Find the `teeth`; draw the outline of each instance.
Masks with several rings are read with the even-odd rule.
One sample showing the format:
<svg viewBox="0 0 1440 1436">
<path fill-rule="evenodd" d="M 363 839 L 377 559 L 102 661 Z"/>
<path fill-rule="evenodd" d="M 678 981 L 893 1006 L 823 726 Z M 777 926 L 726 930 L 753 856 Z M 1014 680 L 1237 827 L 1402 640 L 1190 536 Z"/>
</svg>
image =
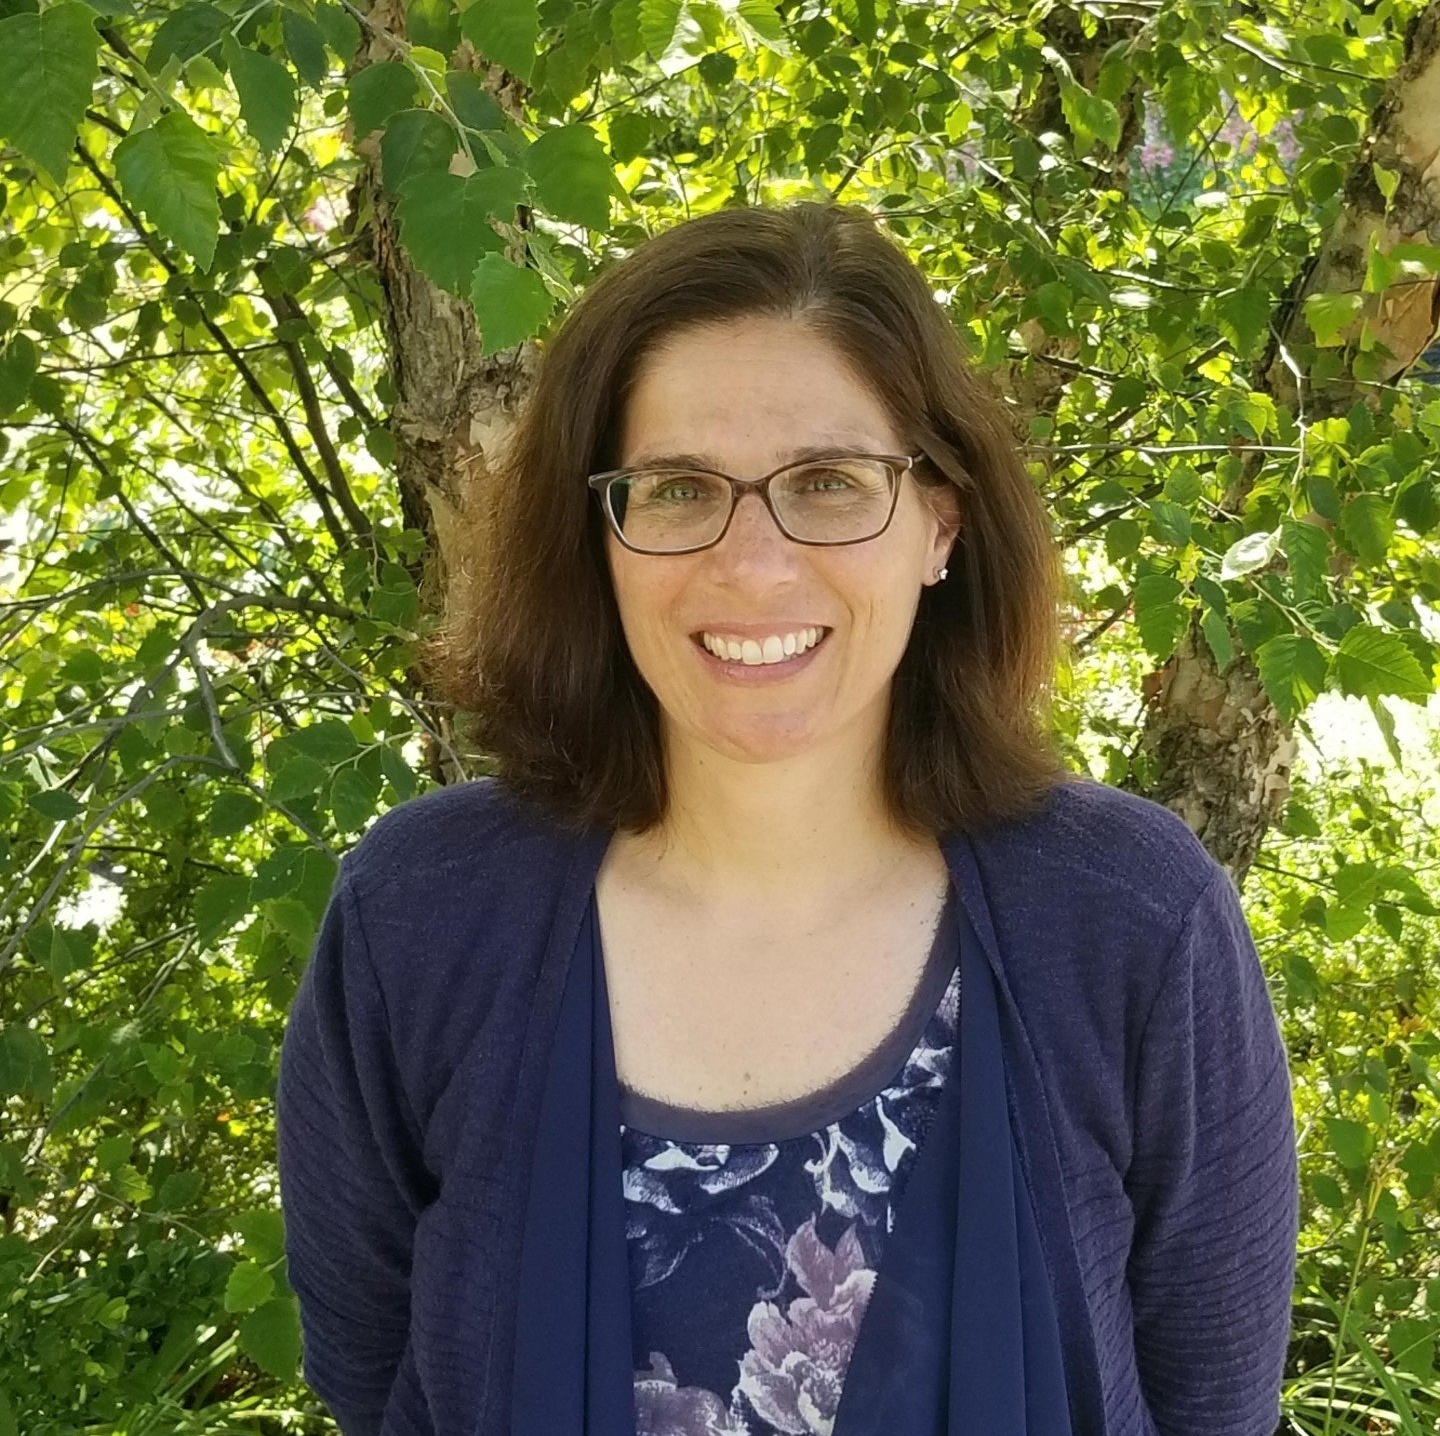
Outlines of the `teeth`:
<svg viewBox="0 0 1440 1436">
<path fill-rule="evenodd" d="M 783 635 L 767 636 L 763 641 L 730 639 L 708 633 L 702 633 L 702 641 L 707 650 L 729 662 L 743 662 L 749 666 L 772 665 L 803 653 L 818 642 L 824 630 L 813 626 Z"/>
</svg>

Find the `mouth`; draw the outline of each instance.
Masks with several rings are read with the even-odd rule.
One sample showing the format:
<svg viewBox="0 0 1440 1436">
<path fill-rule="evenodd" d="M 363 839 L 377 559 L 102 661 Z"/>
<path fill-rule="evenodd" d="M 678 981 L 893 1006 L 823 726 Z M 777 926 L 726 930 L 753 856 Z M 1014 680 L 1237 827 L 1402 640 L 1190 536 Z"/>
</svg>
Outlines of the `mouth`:
<svg viewBox="0 0 1440 1436">
<path fill-rule="evenodd" d="M 821 625 L 814 625 L 807 629 L 796 630 L 796 643 L 790 652 L 778 651 L 773 643 L 767 648 L 755 640 L 743 640 L 743 648 L 737 657 L 735 647 L 730 646 L 723 655 L 706 645 L 704 632 L 691 633 L 691 641 L 704 657 L 725 671 L 732 673 L 761 673 L 778 670 L 792 671 L 807 664 L 825 644 L 834 629 Z M 812 632 L 816 635 L 811 642 L 807 637 Z M 784 646 L 791 646 L 788 634 Z"/>
</svg>

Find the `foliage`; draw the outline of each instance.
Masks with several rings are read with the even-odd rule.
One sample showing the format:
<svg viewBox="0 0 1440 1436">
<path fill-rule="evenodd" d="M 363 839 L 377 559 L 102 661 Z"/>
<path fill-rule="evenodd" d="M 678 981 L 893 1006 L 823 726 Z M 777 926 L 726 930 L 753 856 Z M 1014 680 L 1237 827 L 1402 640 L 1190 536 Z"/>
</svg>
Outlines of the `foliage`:
<svg viewBox="0 0 1440 1436">
<path fill-rule="evenodd" d="M 688 213 L 823 192 L 871 206 L 926 270 L 980 365 L 1009 373 L 1030 417 L 1026 447 L 1072 564 L 1062 731 L 1076 758 L 1109 782 L 1151 779 L 1131 701 L 1195 619 L 1219 662 L 1251 654 L 1274 705 L 1302 730 L 1321 695 L 1362 698 L 1400 763 L 1392 704 L 1422 702 L 1435 685 L 1437 651 L 1421 620 L 1439 597 L 1440 401 L 1418 374 L 1390 383 L 1354 292 L 1309 296 L 1307 341 L 1287 357 L 1317 385 L 1345 373 L 1373 382 L 1375 402 L 1317 418 L 1276 403 L 1258 374 L 1295 282 L 1337 215 L 1415 3 L 1300 0 L 1280 19 L 1209 0 L 1156 0 L 1115 28 L 1092 7 L 745 0 L 411 0 L 403 39 L 337 0 L 0 0 L 0 139 L 7 145 L 0 244 L 0 509 L 8 525 L 0 852 L 10 877 L 0 913 L 1 1287 L 9 1293 L 0 1366 L 0 1433 L 280 1431 L 285 1413 L 320 1413 L 297 1377 L 298 1332 L 275 1206 L 271 1101 L 278 1037 L 342 851 L 379 811 L 422 787 L 446 730 L 413 677 L 427 541 L 395 480 L 397 436 L 371 218 L 391 204 L 406 254 L 434 284 L 472 303 L 487 352 L 543 335 L 604 261 Z M 1373 779 L 1302 771 L 1252 915 L 1283 1010 L 1302 1118 L 1306 1225 L 1285 1409 L 1296 1432 L 1433 1431 L 1440 1417 L 1434 1206 L 1440 1172 L 1431 827 Z M 1370 255 L 1366 293 L 1440 271 L 1435 246 Z M 529 83 L 518 116 L 485 87 L 476 53 Z"/>
</svg>

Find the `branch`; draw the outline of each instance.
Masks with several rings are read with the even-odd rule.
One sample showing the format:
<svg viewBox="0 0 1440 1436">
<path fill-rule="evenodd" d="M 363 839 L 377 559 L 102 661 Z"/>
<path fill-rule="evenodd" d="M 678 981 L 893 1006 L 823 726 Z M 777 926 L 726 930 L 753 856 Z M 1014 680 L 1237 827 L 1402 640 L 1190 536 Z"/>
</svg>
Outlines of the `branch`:
<svg viewBox="0 0 1440 1436">
<path fill-rule="evenodd" d="M 201 296 L 195 295 L 187 283 L 187 290 L 195 299 L 202 322 L 240 374 L 252 394 L 274 423 L 286 450 L 316 501 L 337 548 L 346 549 L 349 537 L 331 508 L 329 493 L 311 468 L 285 419 L 247 362 L 220 327 L 207 312 Z M 75 151 L 111 200 L 119 209 L 156 259 L 169 274 L 183 278 L 181 271 L 165 254 L 164 250 L 81 143 L 76 141 Z"/>
</svg>

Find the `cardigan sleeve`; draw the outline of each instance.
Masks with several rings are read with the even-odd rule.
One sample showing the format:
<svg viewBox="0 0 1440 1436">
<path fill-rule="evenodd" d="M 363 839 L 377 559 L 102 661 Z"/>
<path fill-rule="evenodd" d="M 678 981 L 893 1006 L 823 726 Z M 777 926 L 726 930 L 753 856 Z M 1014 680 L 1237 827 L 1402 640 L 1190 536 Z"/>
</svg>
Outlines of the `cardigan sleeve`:
<svg viewBox="0 0 1440 1436">
<path fill-rule="evenodd" d="M 295 993 L 282 1043 L 276 1090 L 277 1157 L 289 1281 L 300 1303 L 304 1378 L 329 1408 L 344 1436 L 376 1436 L 408 1338 L 410 1261 L 422 1169 L 397 1081 L 382 995 L 365 941 L 357 901 L 343 861 L 311 957 Z"/>
<path fill-rule="evenodd" d="M 1297 1146 L 1288 1059 L 1260 961 L 1233 880 L 1220 865 L 1193 905 L 1170 953 L 1141 1039 L 1135 1077 L 1132 1160 L 1124 1182 L 1136 1219 L 1128 1267 L 1137 1365 L 1143 1392 L 1161 1436 L 1273 1436 L 1281 1420 L 1279 1396 L 1289 1335 L 1297 1247 L 1299 1204 Z"/>
</svg>

